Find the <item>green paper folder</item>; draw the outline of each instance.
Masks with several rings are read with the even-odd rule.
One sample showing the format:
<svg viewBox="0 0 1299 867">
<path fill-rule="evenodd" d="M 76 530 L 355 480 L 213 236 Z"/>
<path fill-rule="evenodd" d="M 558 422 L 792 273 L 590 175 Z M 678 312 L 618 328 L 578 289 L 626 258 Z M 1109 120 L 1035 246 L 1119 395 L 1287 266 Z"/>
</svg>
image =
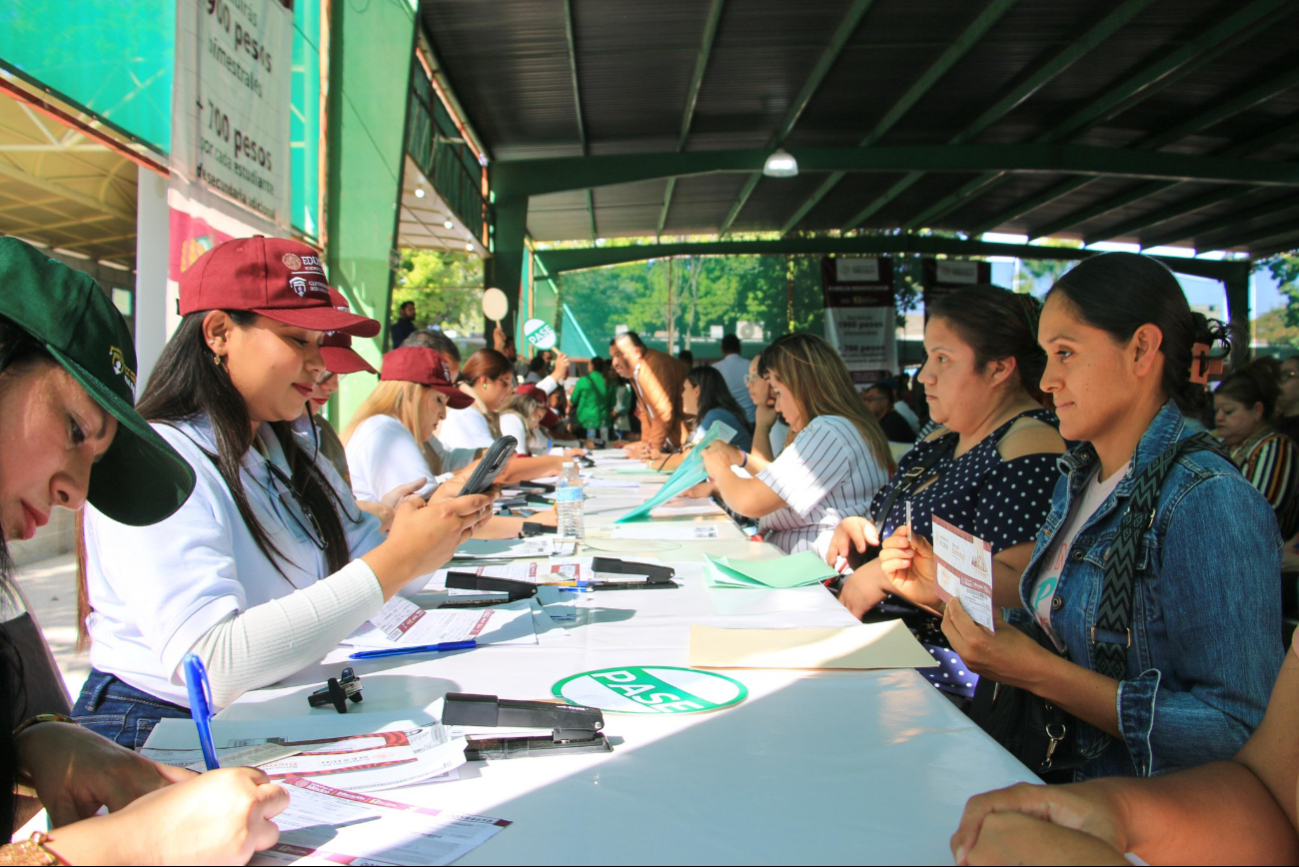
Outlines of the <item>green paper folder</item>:
<svg viewBox="0 0 1299 867">
<path fill-rule="evenodd" d="M 698 444 L 690 451 L 656 494 L 644 503 L 634 508 L 616 520 L 617 524 L 626 523 L 648 517 L 653 509 L 683 493 L 706 479 L 708 475 L 702 461 L 702 452 L 708 445 L 717 440 L 729 443 L 736 434 L 734 429 L 718 420 L 711 424 Z"/>
<path fill-rule="evenodd" d="M 811 552 L 806 551 L 781 558 L 755 561 L 707 555 L 705 564 L 709 587 L 751 587 L 777 589 L 785 589 L 815 584 L 840 574 Z"/>
</svg>

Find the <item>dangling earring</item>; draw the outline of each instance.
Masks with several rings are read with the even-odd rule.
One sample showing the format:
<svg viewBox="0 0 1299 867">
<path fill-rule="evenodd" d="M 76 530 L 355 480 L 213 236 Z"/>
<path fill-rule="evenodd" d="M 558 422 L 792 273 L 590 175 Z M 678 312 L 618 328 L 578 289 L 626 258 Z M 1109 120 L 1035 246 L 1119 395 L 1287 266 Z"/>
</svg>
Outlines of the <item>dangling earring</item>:
<svg viewBox="0 0 1299 867">
<path fill-rule="evenodd" d="M 214 354 L 213 362 L 218 369 L 222 366 L 222 358 L 220 355 Z"/>
</svg>

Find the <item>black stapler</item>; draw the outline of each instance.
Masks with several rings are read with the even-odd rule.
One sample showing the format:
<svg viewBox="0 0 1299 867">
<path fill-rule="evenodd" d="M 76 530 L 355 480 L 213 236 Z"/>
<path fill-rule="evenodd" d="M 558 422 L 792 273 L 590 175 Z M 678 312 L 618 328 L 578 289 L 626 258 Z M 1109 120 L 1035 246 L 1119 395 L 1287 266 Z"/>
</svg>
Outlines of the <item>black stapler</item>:
<svg viewBox="0 0 1299 867">
<path fill-rule="evenodd" d="M 447 574 L 446 585 L 448 589 L 461 589 L 481 592 L 504 593 L 508 594 L 506 599 L 464 600 L 453 600 L 440 604 L 438 608 L 476 608 L 531 598 L 537 594 L 537 584 L 511 579 L 479 575 L 475 573 L 451 571 Z"/>
<path fill-rule="evenodd" d="M 668 583 L 675 575 L 675 569 L 659 564 L 654 564 L 625 561 L 618 558 L 594 557 L 592 568 L 595 573 L 621 574 L 645 576 L 646 583 L 653 584 Z"/>
<path fill-rule="evenodd" d="M 614 749 L 602 732 L 604 724 L 602 711 L 597 708 L 539 701 L 501 699 L 493 695 L 447 693 L 441 723 L 448 725 L 520 728 L 550 728 L 551 735 L 503 737 L 468 737 L 467 760 L 500 759 L 585 752 L 608 752 Z"/>
</svg>

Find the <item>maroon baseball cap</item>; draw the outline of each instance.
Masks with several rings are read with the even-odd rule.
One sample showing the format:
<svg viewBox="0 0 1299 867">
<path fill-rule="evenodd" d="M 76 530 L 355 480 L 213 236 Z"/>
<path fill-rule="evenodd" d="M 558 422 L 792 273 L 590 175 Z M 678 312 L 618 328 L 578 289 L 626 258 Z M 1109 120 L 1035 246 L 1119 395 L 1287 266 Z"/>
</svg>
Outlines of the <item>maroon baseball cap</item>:
<svg viewBox="0 0 1299 867">
<path fill-rule="evenodd" d="M 462 391 L 451 382 L 450 367 L 443 355 L 428 347 L 417 346 L 394 349 L 384 355 L 380 381 L 404 381 L 418 383 L 437 390 L 446 396 L 448 406 L 455 409 L 465 409 L 474 403 L 474 399 Z"/>
<path fill-rule="evenodd" d="M 374 337 L 382 328 L 378 321 L 334 308 L 318 250 L 296 241 L 258 235 L 224 242 L 205 253 L 180 275 L 180 315 L 207 310 L 246 310 L 294 326 L 317 331 L 343 331 L 353 336 Z"/>
<path fill-rule="evenodd" d="M 352 336 L 340 331 L 331 331 L 326 333 L 321 345 L 321 353 L 326 369 L 336 374 L 345 374 L 364 371 L 373 374 L 379 373 L 358 353 L 352 349 Z M 330 292 L 331 302 L 336 309 L 347 312 L 351 306 L 344 295 L 331 287 Z"/>
<path fill-rule="evenodd" d="M 516 387 L 516 394 L 531 397 L 536 400 L 546 409 L 546 413 L 540 422 L 540 426 L 549 428 L 557 425 L 560 420 L 559 416 L 549 405 L 547 393 L 534 384 L 526 384 Z"/>
</svg>

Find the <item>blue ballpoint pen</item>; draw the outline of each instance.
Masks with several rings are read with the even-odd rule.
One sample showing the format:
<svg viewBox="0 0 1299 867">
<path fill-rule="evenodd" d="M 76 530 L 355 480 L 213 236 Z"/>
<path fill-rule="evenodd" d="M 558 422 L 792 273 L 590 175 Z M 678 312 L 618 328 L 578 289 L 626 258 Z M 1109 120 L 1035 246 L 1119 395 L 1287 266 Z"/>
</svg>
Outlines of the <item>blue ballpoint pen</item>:
<svg viewBox="0 0 1299 867">
<path fill-rule="evenodd" d="M 210 684 L 202 661 L 197 655 L 190 653 L 184 657 L 183 664 L 192 718 L 196 725 L 207 769 L 214 770 L 220 767 L 213 743 L 210 724 L 213 713 Z"/>
<path fill-rule="evenodd" d="M 446 642 L 430 645 L 390 648 L 357 652 L 349 655 L 348 659 L 371 659 L 419 653 L 442 652 L 477 648 L 478 644 L 476 640 Z"/>
</svg>

